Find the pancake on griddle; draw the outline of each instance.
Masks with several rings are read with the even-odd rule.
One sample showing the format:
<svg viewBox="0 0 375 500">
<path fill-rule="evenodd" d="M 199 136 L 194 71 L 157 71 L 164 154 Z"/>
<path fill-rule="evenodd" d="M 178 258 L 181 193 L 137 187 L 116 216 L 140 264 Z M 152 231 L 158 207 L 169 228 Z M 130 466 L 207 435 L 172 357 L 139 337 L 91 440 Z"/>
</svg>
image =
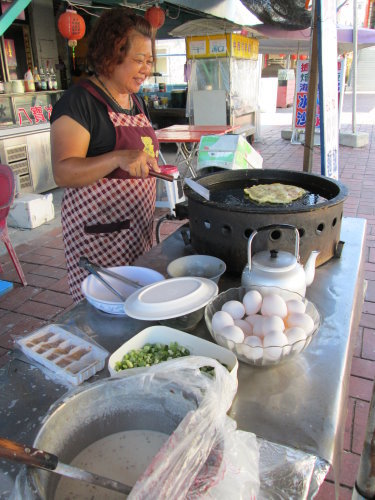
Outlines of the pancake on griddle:
<svg viewBox="0 0 375 500">
<path fill-rule="evenodd" d="M 270 184 L 263 184 L 255 185 L 249 188 L 244 189 L 245 194 L 249 196 L 251 200 L 261 204 L 265 203 L 282 204 L 287 204 L 302 197 L 307 192 L 302 188 L 292 185 L 277 183 L 272 183 Z"/>
</svg>

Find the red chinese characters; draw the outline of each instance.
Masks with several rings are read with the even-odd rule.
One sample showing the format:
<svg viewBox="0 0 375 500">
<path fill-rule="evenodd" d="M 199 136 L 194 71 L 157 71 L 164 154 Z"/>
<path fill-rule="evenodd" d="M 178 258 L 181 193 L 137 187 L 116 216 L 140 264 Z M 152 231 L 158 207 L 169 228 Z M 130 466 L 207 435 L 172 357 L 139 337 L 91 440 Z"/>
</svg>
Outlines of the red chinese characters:
<svg viewBox="0 0 375 500">
<path fill-rule="evenodd" d="M 23 107 L 17 108 L 18 123 L 21 127 L 24 123 L 22 123 L 26 120 L 31 124 L 37 124 L 43 122 L 49 122 L 52 111 L 52 105 L 48 105 L 43 107 L 39 105 L 40 106 L 32 106 L 28 109 Z"/>
</svg>

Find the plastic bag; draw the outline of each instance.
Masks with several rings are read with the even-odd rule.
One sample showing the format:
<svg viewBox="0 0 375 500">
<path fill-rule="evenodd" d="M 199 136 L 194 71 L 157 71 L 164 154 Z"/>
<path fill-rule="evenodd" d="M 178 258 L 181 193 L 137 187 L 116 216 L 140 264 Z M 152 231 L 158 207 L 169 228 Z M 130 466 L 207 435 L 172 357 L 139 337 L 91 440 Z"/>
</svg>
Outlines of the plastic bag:
<svg viewBox="0 0 375 500">
<path fill-rule="evenodd" d="M 193 499 L 204 498 L 226 499 L 230 497 L 240 499 L 255 498 L 259 490 L 259 453 L 256 435 L 236 430 L 236 421 L 226 416 L 237 390 L 237 369 L 232 370 L 230 374 L 227 369 L 214 359 L 195 356 L 189 356 L 151 367 L 138 376 L 140 384 L 139 391 L 155 390 L 154 378 L 156 374 L 161 388 L 171 380 L 197 397 L 197 409 L 188 413 L 155 457 L 147 469 L 134 486 L 128 498 L 140 500 L 160 499 L 165 498 L 169 500 L 185 498 Z M 205 373 L 199 369 L 208 366 L 215 368 L 215 376 Z"/>
</svg>

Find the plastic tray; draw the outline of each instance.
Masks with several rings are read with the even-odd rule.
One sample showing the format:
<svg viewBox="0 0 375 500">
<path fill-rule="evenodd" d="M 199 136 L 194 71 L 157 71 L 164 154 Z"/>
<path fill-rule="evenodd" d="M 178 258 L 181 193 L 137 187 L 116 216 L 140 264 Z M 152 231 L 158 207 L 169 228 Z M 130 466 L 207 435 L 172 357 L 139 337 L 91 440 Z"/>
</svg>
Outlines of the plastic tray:
<svg viewBox="0 0 375 500">
<path fill-rule="evenodd" d="M 28 357 L 36 361 L 46 367 L 71 384 L 78 385 L 92 376 L 97 372 L 103 369 L 108 352 L 101 348 L 75 335 L 58 325 L 55 324 L 46 326 L 17 341 L 18 346 Z"/>
<path fill-rule="evenodd" d="M 108 367 L 111 377 L 118 377 L 125 376 L 130 370 L 115 371 L 115 366 L 116 362 L 121 360 L 125 354 L 133 349 L 137 349 L 142 347 L 147 343 L 159 343 L 168 344 L 174 341 L 190 350 L 190 355 L 203 356 L 213 358 L 227 366 L 229 371 L 236 376 L 238 364 L 236 356 L 229 350 L 212 342 L 200 338 L 182 331 L 165 326 L 152 326 L 143 330 L 126 342 L 110 356 L 108 363 Z"/>
</svg>

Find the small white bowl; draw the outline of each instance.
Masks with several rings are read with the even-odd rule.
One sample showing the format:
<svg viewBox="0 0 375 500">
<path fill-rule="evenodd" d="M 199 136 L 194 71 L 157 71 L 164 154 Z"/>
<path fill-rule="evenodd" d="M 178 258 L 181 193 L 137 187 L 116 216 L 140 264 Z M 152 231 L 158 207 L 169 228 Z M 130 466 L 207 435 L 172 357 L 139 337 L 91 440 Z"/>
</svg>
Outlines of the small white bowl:
<svg viewBox="0 0 375 500">
<path fill-rule="evenodd" d="M 110 291 L 94 276 L 90 274 L 84 280 L 81 285 L 81 290 L 88 302 L 96 308 L 107 313 L 120 316 L 126 316 L 124 308 L 124 303 Z M 165 279 L 163 275 L 153 269 L 133 266 L 120 266 L 116 267 L 109 267 L 108 269 L 120 275 L 140 283 L 145 286 Z M 107 281 L 126 298 L 130 296 L 137 289 L 118 280 L 103 274 L 103 278 Z"/>
<path fill-rule="evenodd" d="M 173 261 L 168 265 L 167 270 L 168 275 L 173 278 L 191 276 L 209 278 L 217 284 L 221 276 L 226 271 L 226 265 L 224 261 L 216 257 L 208 255 L 189 255 L 177 259 Z"/>
</svg>

